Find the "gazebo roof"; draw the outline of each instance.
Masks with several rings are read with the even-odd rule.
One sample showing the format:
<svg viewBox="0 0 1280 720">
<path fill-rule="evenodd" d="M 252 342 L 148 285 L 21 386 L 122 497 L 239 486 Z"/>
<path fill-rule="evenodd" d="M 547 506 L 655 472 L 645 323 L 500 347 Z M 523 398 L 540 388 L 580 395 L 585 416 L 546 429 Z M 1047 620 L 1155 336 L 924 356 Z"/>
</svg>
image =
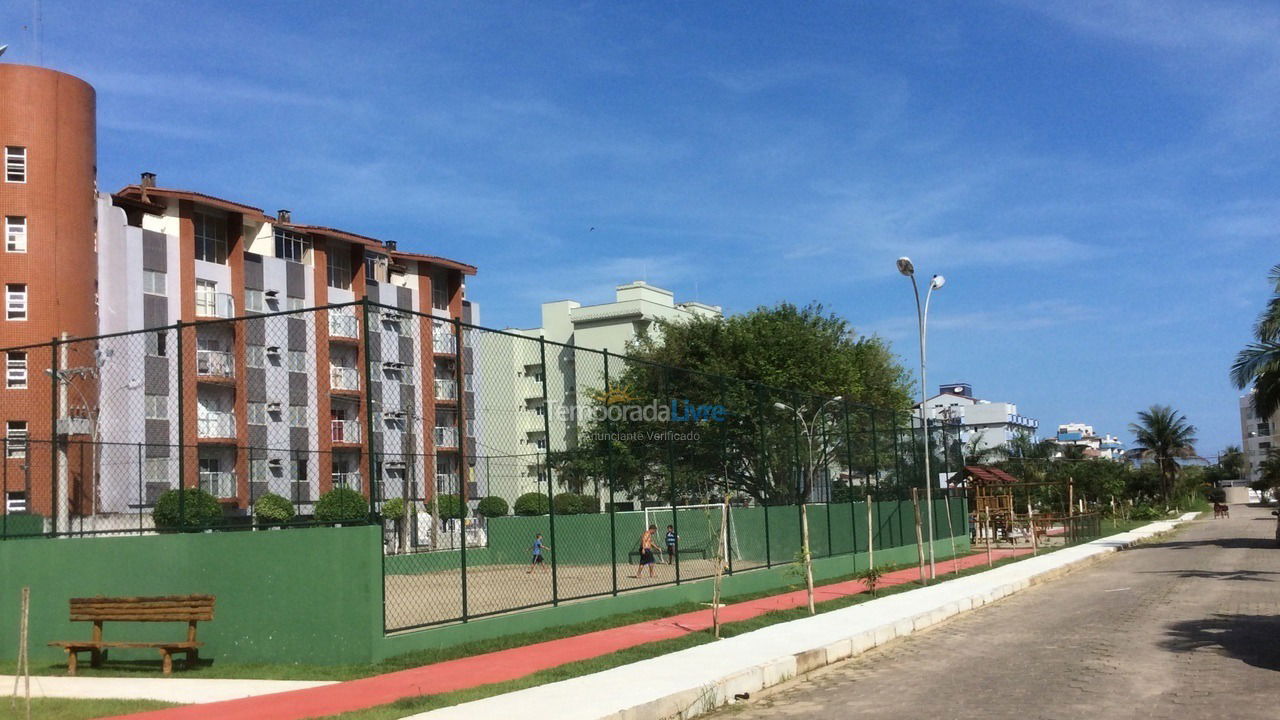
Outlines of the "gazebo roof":
<svg viewBox="0 0 1280 720">
<path fill-rule="evenodd" d="M 969 482 L 974 485 L 1007 484 L 1020 483 L 1018 479 L 1006 472 L 995 467 L 982 465 L 969 465 L 964 467 L 964 473 Z"/>
</svg>

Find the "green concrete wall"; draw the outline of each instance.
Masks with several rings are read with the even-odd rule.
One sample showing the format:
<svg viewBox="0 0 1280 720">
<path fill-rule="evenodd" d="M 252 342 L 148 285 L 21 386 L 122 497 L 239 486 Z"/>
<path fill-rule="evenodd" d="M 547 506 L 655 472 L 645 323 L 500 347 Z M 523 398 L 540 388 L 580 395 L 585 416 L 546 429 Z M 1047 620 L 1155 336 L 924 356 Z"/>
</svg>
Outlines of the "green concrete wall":
<svg viewBox="0 0 1280 720">
<path fill-rule="evenodd" d="M 30 650 L 33 663 L 63 658 L 63 650 L 47 647 L 47 642 L 90 638 L 91 624 L 68 621 L 68 598 L 96 595 L 125 596 L 206 593 L 215 595 L 215 619 L 198 627 L 203 656 L 240 662 L 290 662 L 324 664 L 369 660 L 382 638 L 382 580 L 378 558 L 381 542 L 377 527 L 356 527 L 161 535 L 142 537 L 64 539 L 35 538 L 0 542 L 0 658 L 12 659 L 16 651 L 21 587 L 31 587 Z M 107 624 L 103 633 L 107 639 L 138 640 L 185 639 L 185 626 L 179 623 Z M 112 650 L 113 659 L 158 659 L 157 652 Z"/>
</svg>

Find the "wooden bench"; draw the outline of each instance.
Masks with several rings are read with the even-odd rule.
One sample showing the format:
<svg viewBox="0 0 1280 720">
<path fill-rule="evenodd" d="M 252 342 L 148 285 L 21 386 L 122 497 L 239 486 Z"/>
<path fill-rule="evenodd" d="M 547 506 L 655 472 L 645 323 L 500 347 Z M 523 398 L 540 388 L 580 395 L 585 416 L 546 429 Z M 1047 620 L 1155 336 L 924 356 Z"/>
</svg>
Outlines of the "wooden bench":
<svg viewBox="0 0 1280 720">
<path fill-rule="evenodd" d="M 108 648 L 155 648 L 161 653 L 164 675 L 172 674 L 172 654 L 179 653 L 185 654 L 185 664 L 188 669 L 198 658 L 198 648 L 204 644 L 196 641 L 197 622 L 213 620 L 214 595 L 182 595 L 178 596 L 70 598 L 70 621 L 93 622 L 92 639 L 87 641 L 53 642 L 48 645 L 63 648 L 67 651 L 68 675 L 76 675 L 78 654 L 86 651 L 91 653 L 91 667 L 99 667 Z M 110 622 L 187 622 L 186 641 L 166 642 L 123 642 L 103 640 L 103 623 Z"/>
</svg>

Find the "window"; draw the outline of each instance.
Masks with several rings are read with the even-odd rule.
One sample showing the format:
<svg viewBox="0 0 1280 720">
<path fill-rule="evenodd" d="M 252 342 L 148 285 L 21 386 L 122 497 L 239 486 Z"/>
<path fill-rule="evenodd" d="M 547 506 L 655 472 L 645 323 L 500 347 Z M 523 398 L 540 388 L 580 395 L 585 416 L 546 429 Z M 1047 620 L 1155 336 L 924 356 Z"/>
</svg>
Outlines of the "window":
<svg viewBox="0 0 1280 720">
<path fill-rule="evenodd" d="M 6 251 L 14 253 L 25 253 L 27 249 L 27 225 L 26 218 L 22 216 L 6 216 L 5 223 Z"/>
<path fill-rule="evenodd" d="M 5 506 L 4 510 L 6 514 L 26 513 L 28 508 L 26 497 L 26 493 L 21 491 L 5 492 Z"/>
<path fill-rule="evenodd" d="M 249 402 L 247 405 L 247 414 L 248 418 L 247 423 L 252 424 L 263 425 L 267 423 L 267 408 L 266 403 L 260 402 Z"/>
<path fill-rule="evenodd" d="M 144 480 L 148 482 L 167 482 L 170 480 L 169 471 L 169 460 L 166 458 L 148 458 L 144 460 L 143 471 Z"/>
<path fill-rule="evenodd" d="M 196 280 L 195 296 L 196 316 L 213 317 L 217 314 L 216 302 L 217 292 L 217 285 L 215 281 L 201 280 Z"/>
<path fill-rule="evenodd" d="M 332 248 L 327 257 L 328 286 L 339 289 L 350 289 L 352 277 L 350 255 L 346 248 Z"/>
<path fill-rule="evenodd" d="M 1266 422 L 1257 424 L 1257 431 L 1258 435 L 1263 436 L 1267 436 L 1271 435 L 1270 423 Z"/>
<path fill-rule="evenodd" d="M 6 284 L 6 319 L 10 320 L 25 321 L 27 318 L 27 286 L 24 284 Z"/>
<path fill-rule="evenodd" d="M 148 333 L 146 337 L 146 354 L 150 356 L 163 357 L 167 355 L 167 335 L 165 331 L 159 331 L 152 333 Z"/>
<path fill-rule="evenodd" d="M 13 183 L 25 183 L 27 179 L 27 151 L 25 147 L 13 146 L 5 146 L 5 181 Z"/>
<path fill-rule="evenodd" d="M 148 394 L 144 396 L 145 400 L 145 418 L 159 420 L 168 419 L 168 395 L 154 395 Z"/>
<path fill-rule="evenodd" d="M 307 354 L 303 351 L 289 350 L 287 356 L 287 366 L 289 371 L 294 372 L 307 372 Z"/>
<path fill-rule="evenodd" d="M 249 476 L 251 481 L 256 482 L 269 482 L 269 461 L 264 458 L 254 458 L 249 460 Z"/>
<path fill-rule="evenodd" d="M 27 449 L 28 425 L 27 421 L 21 421 L 9 420 L 6 425 L 6 458 L 25 458 Z"/>
<path fill-rule="evenodd" d="M 145 294 L 158 295 L 165 295 L 167 291 L 166 272 L 143 270 L 143 291 Z"/>
<path fill-rule="evenodd" d="M 246 345 L 246 363 L 247 367 L 256 368 L 264 368 L 266 365 L 266 351 L 265 346 L 259 345 Z"/>
<path fill-rule="evenodd" d="M 1258 448 L 1261 450 L 1270 450 L 1273 444 L 1269 441 L 1263 441 L 1258 443 Z"/>
<path fill-rule="evenodd" d="M 264 312 L 264 292 L 261 290 L 246 289 L 245 294 L 245 310 L 249 312 Z"/>
<path fill-rule="evenodd" d="M 195 213 L 194 221 L 195 259 L 220 264 L 227 264 L 227 244 L 226 225 L 224 219 L 199 213 Z"/>
<path fill-rule="evenodd" d="M 27 386 L 27 352 L 8 352 L 6 362 L 6 387 L 9 389 L 25 389 Z"/>
<path fill-rule="evenodd" d="M 290 427 L 307 427 L 307 406 L 303 405 L 290 405 L 288 415 L 289 423 Z"/>
<path fill-rule="evenodd" d="M 311 242 L 305 235 L 277 227 L 274 229 L 275 249 L 276 257 L 288 261 L 306 264 L 309 260 L 309 255 L 311 248 Z"/>
<path fill-rule="evenodd" d="M 449 306 L 449 295 L 446 277 L 442 275 L 437 275 L 432 278 L 432 299 L 434 308 L 442 310 L 448 310 Z"/>
<path fill-rule="evenodd" d="M 365 276 L 368 281 L 377 282 L 386 282 L 389 261 L 388 256 L 374 253 L 366 253 L 365 258 Z"/>
<path fill-rule="evenodd" d="M 536 448 L 543 450 L 547 449 L 547 439 L 541 437 L 536 440 Z"/>
<path fill-rule="evenodd" d="M 286 311 L 298 311 L 303 309 L 304 305 L 304 301 L 302 298 L 286 297 Z"/>
</svg>

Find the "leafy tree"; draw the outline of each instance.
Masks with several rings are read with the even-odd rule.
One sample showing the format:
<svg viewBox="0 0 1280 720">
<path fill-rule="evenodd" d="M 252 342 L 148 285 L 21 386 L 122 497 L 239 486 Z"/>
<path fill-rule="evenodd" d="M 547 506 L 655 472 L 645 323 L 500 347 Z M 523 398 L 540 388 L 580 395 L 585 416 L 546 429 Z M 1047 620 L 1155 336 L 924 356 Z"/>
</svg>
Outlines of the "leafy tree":
<svg viewBox="0 0 1280 720">
<path fill-rule="evenodd" d="M 468 507 L 457 494 L 441 494 L 437 499 L 436 505 L 439 511 L 441 520 L 452 520 L 465 518 L 468 512 Z"/>
<path fill-rule="evenodd" d="M 477 505 L 477 513 L 487 518 L 503 517 L 507 515 L 509 511 L 509 506 L 504 498 L 497 496 L 486 496 L 479 501 Z"/>
<path fill-rule="evenodd" d="M 1254 340 L 1239 351 L 1230 371 L 1231 380 L 1240 389 L 1252 386 L 1254 392 L 1252 402 L 1257 415 L 1264 418 L 1271 417 L 1280 407 L 1280 263 L 1269 269 L 1268 280 L 1272 287 L 1272 294 L 1254 326 Z"/>
<path fill-rule="evenodd" d="M 288 523 L 297 515 L 293 504 L 287 499 L 277 494 L 269 493 L 258 498 L 254 504 L 254 513 L 256 521 L 260 524 Z"/>
<path fill-rule="evenodd" d="M 1174 458 L 1193 456 L 1196 428 L 1180 413 L 1170 406 L 1154 405 L 1147 410 L 1138 412 L 1138 422 L 1130 424 L 1129 428 L 1135 437 L 1135 449 L 1140 450 L 1143 456 L 1153 460 L 1160 471 L 1161 495 L 1166 502 L 1171 499 L 1173 487 L 1179 468 Z"/>
<path fill-rule="evenodd" d="M 1219 455 L 1218 467 L 1222 469 L 1226 479 L 1239 479 L 1244 477 L 1244 455 L 1239 445 L 1229 445 Z"/>
<path fill-rule="evenodd" d="M 1259 479 L 1251 483 L 1250 487 L 1262 493 L 1262 499 L 1266 501 L 1268 492 L 1275 497 L 1280 498 L 1280 450 L 1272 449 L 1259 465 Z"/>
<path fill-rule="evenodd" d="M 321 496 L 315 507 L 315 520 L 322 522 L 347 522 L 366 519 L 369 512 L 369 504 L 365 497 L 358 491 L 348 488 L 339 487 L 333 489 Z"/>
<path fill-rule="evenodd" d="M 521 495 L 516 500 L 514 504 L 514 513 L 519 516 L 535 516 L 548 514 L 550 509 L 550 502 L 544 493 L 536 492 L 530 492 Z"/>
</svg>

